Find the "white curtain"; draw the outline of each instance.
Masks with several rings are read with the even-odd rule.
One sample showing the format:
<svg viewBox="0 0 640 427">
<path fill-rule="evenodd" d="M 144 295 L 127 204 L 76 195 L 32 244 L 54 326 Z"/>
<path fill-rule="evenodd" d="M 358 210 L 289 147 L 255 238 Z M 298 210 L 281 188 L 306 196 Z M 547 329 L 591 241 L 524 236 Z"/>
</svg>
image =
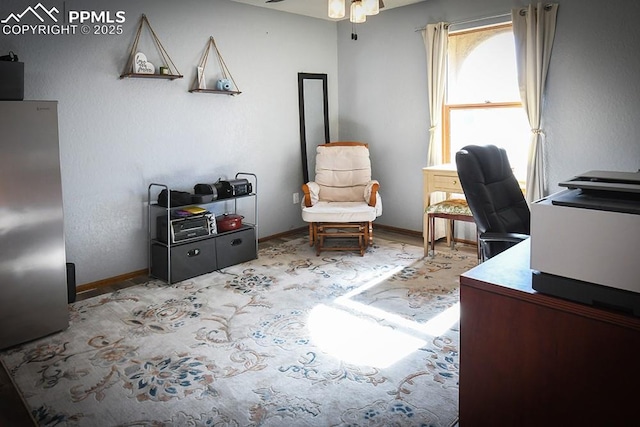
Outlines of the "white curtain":
<svg viewBox="0 0 640 427">
<path fill-rule="evenodd" d="M 541 128 L 542 108 L 542 100 L 555 32 L 558 4 L 545 4 L 539 3 L 535 6 L 530 4 L 527 8 L 512 9 L 513 30 L 515 38 L 518 79 L 521 98 L 532 130 L 528 159 L 526 193 L 526 199 L 531 202 L 544 196 L 545 182 L 544 171 L 543 132 Z"/>
<path fill-rule="evenodd" d="M 444 98 L 446 77 L 446 63 L 448 44 L 448 23 L 440 22 L 441 23 L 427 25 L 422 34 L 426 50 L 429 106 L 431 126 L 429 130 L 430 135 L 427 165 L 432 166 L 442 164 L 442 138 L 440 137 L 441 127 L 442 107 Z"/>
<path fill-rule="evenodd" d="M 446 80 L 446 62 L 448 46 L 448 23 L 441 22 L 434 24 L 429 24 L 422 30 L 422 34 L 426 50 L 429 109 L 430 121 L 427 166 L 439 165 L 443 163 L 442 155 L 443 147 L 441 133 L 441 122 Z M 446 235 L 443 221 L 436 221 L 434 235 L 436 240 Z M 434 204 L 444 200 L 446 196 L 440 192 L 430 195 L 430 204 Z"/>
</svg>

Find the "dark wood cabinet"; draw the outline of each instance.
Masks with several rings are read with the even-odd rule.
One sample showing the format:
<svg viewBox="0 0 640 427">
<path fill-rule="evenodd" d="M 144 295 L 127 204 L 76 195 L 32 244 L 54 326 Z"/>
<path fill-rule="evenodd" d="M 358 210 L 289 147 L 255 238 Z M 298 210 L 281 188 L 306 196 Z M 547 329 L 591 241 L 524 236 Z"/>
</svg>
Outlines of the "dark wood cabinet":
<svg viewBox="0 0 640 427">
<path fill-rule="evenodd" d="M 509 426 L 598 425 L 615 426 L 640 425 L 640 318 L 589 306 L 538 293 L 531 288 L 530 243 L 526 241 L 473 269 L 461 276 L 460 419 L 460 426 Z"/>
</svg>

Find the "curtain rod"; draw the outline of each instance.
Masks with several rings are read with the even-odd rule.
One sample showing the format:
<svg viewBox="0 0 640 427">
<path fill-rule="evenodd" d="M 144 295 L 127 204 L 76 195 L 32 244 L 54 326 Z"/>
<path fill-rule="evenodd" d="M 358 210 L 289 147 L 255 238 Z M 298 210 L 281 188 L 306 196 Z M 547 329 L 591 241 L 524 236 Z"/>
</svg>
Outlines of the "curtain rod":
<svg viewBox="0 0 640 427">
<path fill-rule="evenodd" d="M 449 23 L 448 22 L 449 26 L 461 25 L 470 23 L 483 21 L 490 20 L 498 18 L 509 17 L 511 16 L 511 12 L 508 13 L 505 13 L 497 15 L 479 18 L 453 22 Z M 416 29 L 415 32 L 422 31 L 426 29 L 426 27 Z"/>
</svg>

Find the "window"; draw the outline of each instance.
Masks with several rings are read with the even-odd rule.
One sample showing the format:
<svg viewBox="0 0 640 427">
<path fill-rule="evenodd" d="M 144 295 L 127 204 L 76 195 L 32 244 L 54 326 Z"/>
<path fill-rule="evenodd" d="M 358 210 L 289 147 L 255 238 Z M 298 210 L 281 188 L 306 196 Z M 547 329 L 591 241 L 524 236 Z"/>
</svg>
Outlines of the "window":
<svg viewBox="0 0 640 427">
<path fill-rule="evenodd" d="M 443 158 L 445 162 L 455 162 L 455 153 L 464 146 L 469 144 L 480 145 L 493 144 L 506 149 L 511 165 L 518 180 L 524 182 L 526 178 L 527 159 L 530 136 L 530 127 L 520 99 L 517 76 L 514 39 L 511 24 L 458 32 L 451 32 L 449 38 L 446 97 L 443 112 Z"/>
</svg>

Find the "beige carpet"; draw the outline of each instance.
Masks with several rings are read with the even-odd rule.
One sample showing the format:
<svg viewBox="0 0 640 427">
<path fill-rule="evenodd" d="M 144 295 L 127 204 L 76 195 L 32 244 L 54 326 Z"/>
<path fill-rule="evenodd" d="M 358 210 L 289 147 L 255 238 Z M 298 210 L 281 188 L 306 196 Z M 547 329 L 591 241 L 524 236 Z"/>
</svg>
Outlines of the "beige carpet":
<svg viewBox="0 0 640 427">
<path fill-rule="evenodd" d="M 364 257 L 348 252 L 323 253 L 319 258 L 303 238 L 259 251 L 259 259 L 169 286 L 158 280 L 70 305 L 70 328 L 61 333 L 0 353 L 2 360 L 40 425 L 128 426 L 448 426 L 456 419 L 458 395 L 458 275 L 475 265 L 475 255 L 459 252 L 438 252 L 434 258 L 422 259 L 422 248 L 377 238 Z"/>
</svg>

